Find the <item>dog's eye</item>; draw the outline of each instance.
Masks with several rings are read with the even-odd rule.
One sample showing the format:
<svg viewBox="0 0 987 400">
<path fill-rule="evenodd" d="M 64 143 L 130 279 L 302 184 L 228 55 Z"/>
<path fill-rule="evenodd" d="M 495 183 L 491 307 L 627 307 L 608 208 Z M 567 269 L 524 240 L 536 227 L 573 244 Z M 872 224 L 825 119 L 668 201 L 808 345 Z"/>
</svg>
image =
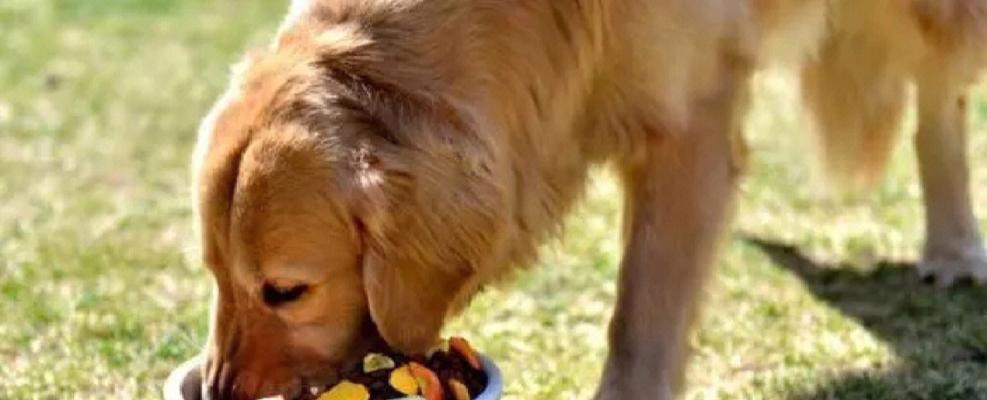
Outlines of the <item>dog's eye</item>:
<svg viewBox="0 0 987 400">
<path fill-rule="evenodd" d="M 268 282 L 263 283 L 262 293 L 264 302 L 271 307 L 276 307 L 288 303 L 296 301 L 302 297 L 308 290 L 309 286 L 304 284 L 300 284 L 287 287 L 280 287 Z"/>
</svg>

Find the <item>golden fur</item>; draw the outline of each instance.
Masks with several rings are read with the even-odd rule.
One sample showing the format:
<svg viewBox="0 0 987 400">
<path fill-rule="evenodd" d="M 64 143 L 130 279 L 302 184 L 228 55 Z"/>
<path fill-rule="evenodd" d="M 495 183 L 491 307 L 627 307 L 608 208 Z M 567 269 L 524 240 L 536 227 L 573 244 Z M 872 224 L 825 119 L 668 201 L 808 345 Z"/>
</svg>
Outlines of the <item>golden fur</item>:
<svg viewBox="0 0 987 400">
<path fill-rule="evenodd" d="M 804 63 L 805 102 L 817 121 L 824 158 L 838 180 L 854 181 L 875 176 L 896 132 L 906 80 L 918 82 L 923 120 L 918 138 L 930 211 L 930 238 L 926 253 L 929 274 L 973 275 L 987 272 L 966 192 L 962 111 L 963 90 L 983 63 L 987 16 L 986 0 L 530 0 L 297 0 L 270 48 L 251 54 L 234 72 L 231 87 L 203 123 L 195 162 L 197 203 L 206 262 L 216 279 L 216 299 L 204 373 L 206 392 L 214 398 L 254 398 L 278 393 L 293 396 L 309 383 L 332 379 L 338 366 L 383 341 L 407 353 L 423 352 L 434 342 L 446 317 L 459 311 L 479 288 L 532 261 L 537 245 L 558 231 L 560 220 L 582 193 L 589 165 L 612 162 L 625 185 L 625 248 L 606 370 L 598 399 L 672 398 L 679 388 L 687 335 L 720 232 L 727 221 L 734 187 L 745 153 L 740 131 L 750 76 L 757 66 L 776 61 Z"/>
</svg>

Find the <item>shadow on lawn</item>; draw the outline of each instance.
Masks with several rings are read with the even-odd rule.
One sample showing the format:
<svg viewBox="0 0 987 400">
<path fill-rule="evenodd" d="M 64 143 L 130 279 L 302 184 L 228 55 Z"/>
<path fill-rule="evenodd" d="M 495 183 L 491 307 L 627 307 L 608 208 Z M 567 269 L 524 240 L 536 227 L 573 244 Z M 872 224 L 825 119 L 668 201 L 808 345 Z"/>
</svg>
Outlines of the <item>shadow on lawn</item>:
<svg viewBox="0 0 987 400">
<path fill-rule="evenodd" d="M 944 399 L 987 399 L 987 288 L 978 288 L 964 282 L 949 290 L 939 289 L 918 279 L 913 264 L 882 262 L 866 269 L 843 264 L 823 264 L 812 261 L 793 246 L 752 237 L 743 237 L 743 241 L 759 249 L 777 265 L 795 273 L 816 297 L 856 321 L 890 346 L 899 359 L 891 365 L 875 367 L 869 370 L 839 371 L 830 380 L 793 395 L 791 399 Z"/>
</svg>

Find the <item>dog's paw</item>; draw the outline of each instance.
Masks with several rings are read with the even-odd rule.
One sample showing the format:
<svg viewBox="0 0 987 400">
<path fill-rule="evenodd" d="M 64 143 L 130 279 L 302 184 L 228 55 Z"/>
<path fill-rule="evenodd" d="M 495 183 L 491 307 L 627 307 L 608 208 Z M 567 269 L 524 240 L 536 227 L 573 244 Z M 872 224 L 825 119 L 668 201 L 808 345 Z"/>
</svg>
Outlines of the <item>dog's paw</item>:
<svg viewBox="0 0 987 400">
<path fill-rule="evenodd" d="M 918 271 L 923 280 L 934 283 L 938 286 L 946 288 L 951 286 L 961 279 L 969 278 L 982 285 L 987 285 L 987 252 L 979 242 L 957 248 L 941 249 L 932 248 L 927 250 L 918 266 Z"/>
</svg>

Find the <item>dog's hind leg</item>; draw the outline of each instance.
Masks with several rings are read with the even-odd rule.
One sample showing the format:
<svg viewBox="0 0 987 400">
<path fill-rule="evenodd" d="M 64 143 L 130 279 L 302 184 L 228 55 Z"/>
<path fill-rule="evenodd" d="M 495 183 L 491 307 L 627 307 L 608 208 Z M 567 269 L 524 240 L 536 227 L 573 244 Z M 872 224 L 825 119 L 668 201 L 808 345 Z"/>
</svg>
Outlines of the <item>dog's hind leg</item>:
<svg viewBox="0 0 987 400">
<path fill-rule="evenodd" d="M 919 106 L 919 126 L 915 141 L 924 196 L 926 216 L 926 241 L 919 271 L 923 276 L 934 277 L 938 285 L 949 286 L 958 278 L 970 277 L 987 284 L 987 258 L 971 203 L 967 157 L 966 91 L 968 80 L 962 79 L 964 71 L 953 71 L 948 61 L 950 57 L 930 57 L 936 59 L 917 74 Z"/>
<path fill-rule="evenodd" d="M 684 131 L 664 134 L 654 133 L 641 146 L 640 152 L 620 162 L 619 167 L 625 188 L 624 229 L 626 245 L 621 264 L 617 305 L 610 325 L 610 348 L 597 400 L 668 400 L 674 398 L 680 388 L 688 349 L 687 339 L 700 300 L 703 284 L 715 257 L 716 249 L 732 203 L 738 171 L 736 144 L 740 116 L 746 95 L 747 72 L 739 72 L 715 99 L 700 103 L 692 108 L 689 125 Z"/>
</svg>

